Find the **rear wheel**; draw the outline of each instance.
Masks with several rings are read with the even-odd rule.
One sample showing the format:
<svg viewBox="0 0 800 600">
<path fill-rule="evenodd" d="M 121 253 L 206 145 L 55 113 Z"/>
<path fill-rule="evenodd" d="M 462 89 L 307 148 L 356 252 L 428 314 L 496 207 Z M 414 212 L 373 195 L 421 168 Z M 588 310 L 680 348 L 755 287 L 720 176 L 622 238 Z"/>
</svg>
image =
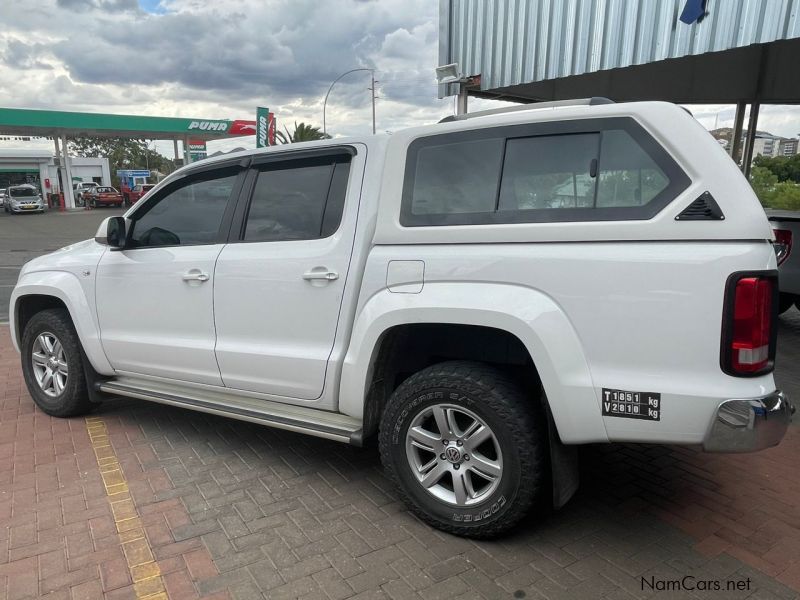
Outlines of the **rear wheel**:
<svg viewBox="0 0 800 600">
<path fill-rule="evenodd" d="M 62 309 L 48 309 L 35 314 L 26 325 L 22 338 L 21 348 L 23 373 L 27 388 L 35 403 L 47 414 L 60 417 L 68 417 L 80 415 L 89 411 L 92 406 L 88 396 L 79 340 L 66 310 Z"/>
<path fill-rule="evenodd" d="M 538 399 L 530 398 L 516 382 L 499 370 L 481 363 L 454 361 L 431 366 L 410 377 L 392 395 L 381 419 L 380 432 L 381 457 L 387 473 L 397 486 L 403 499 L 412 511 L 429 524 L 454 534 L 477 538 L 492 538 L 512 528 L 530 509 L 545 481 L 545 430 L 536 404 Z"/>
<path fill-rule="evenodd" d="M 796 303 L 800 303 L 800 298 L 794 295 L 785 293 L 779 293 L 779 314 L 782 314 L 788 310 Z"/>
</svg>

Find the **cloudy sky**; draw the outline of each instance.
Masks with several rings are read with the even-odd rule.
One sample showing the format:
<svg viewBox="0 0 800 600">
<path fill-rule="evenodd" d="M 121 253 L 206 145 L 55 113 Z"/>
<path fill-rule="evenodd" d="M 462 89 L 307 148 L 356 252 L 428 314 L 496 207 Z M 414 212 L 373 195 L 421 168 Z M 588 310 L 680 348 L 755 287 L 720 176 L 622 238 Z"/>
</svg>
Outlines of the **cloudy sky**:
<svg viewBox="0 0 800 600">
<path fill-rule="evenodd" d="M 267 106 L 277 114 L 279 125 L 302 121 L 322 125 L 322 99 L 330 82 L 345 70 L 361 67 L 374 68 L 378 79 L 377 131 L 391 131 L 405 126 L 434 121 L 453 111 L 453 99 L 437 100 L 433 71 L 437 63 L 438 0 L 0 0 L 0 106 L 209 118 L 253 118 L 256 105 Z M 371 132 L 369 74 L 356 72 L 337 83 L 328 102 L 328 130 L 336 136 Z M 785 137 L 800 134 L 800 108 L 770 107 L 763 109 L 759 127 Z M 734 107 L 708 106 L 691 108 L 706 127 L 731 125 Z M 253 138 L 210 143 L 210 151 L 238 145 L 254 146 Z M 471 109 L 483 108 L 490 102 L 471 100 Z M 171 154 L 171 142 L 158 148 Z"/>
</svg>

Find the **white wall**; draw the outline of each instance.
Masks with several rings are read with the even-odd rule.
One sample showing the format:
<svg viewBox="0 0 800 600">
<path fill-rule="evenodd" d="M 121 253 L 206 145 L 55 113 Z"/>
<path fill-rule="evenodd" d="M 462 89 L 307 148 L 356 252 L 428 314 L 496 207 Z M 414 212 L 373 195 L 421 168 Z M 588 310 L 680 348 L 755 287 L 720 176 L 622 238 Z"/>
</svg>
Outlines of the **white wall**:
<svg viewBox="0 0 800 600">
<path fill-rule="evenodd" d="M 99 158 L 71 157 L 71 174 L 73 178 L 73 182 L 84 181 L 88 182 L 93 181 L 93 177 L 101 177 L 101 185 L 111 185 L 109 165 L 107 158 Z M 52 160 L 48 166 L 48 175 L 54 188 L 57 186 L 57 170 Z"/>
</svg>

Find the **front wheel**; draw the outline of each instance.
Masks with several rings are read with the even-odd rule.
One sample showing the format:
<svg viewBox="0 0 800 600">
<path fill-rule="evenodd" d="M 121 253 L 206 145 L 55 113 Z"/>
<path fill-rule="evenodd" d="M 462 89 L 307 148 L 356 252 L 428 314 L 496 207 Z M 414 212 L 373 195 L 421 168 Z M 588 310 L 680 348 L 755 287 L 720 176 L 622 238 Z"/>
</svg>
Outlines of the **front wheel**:
<svg viewBox="0 0 800 600">
<path fill-rule="evenodd" d="M 546 436 L 538 398 L 531 398 L 514 380 L 499 370 L 481 363 L 462 361 L 452 361 L 434 365 L 415 374 L 400 385 L 390 398 L 380 423 L 380 446 L 382 462 L 389 477 L 396 484 L 405 503 L 424 521 L 447 532 L 474 538 L 492 538 L 510 529 L 529 511 L 546 479 L 544 452 Z"/>
<path fill-rule="evenodd" d="M 88 412 L 92 406 L 88 396 L 79 340 L 66 309 L 48 309 L 35 314 L 26 325 L 22 338 L 21 347 L 23 375 L 29 392 L 35 403 L 46 413 L 53 416 L 66 417 L 77 416 Z"/>
</svg>

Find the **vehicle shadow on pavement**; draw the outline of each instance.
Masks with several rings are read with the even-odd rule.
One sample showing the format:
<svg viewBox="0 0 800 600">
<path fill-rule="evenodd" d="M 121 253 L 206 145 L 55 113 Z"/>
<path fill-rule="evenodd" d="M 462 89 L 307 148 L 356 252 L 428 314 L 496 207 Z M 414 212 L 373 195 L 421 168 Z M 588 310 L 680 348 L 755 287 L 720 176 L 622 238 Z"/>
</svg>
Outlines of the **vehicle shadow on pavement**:
<svg viewBox="0 0 800 600">
<path fill-rule="evenodd" d="M 699 579 L 751 580 L 750 590 L 768 590 L 779 597 L 791 598 L 800 587 L 796 572 L 800 539 L 800 517 L 798 485 L 793 462 L 800 449 L 800 436 L 795 426 L 780 447 L 752 455 L 709 455 L 690 448 L 643 445 L 589 446 L 581 449 L 581 489 L 561 511 L 537 510 L 510 535 L 493 542 L 461 539 L 432 529 L 407 512 L 382 473 L 376 448 L 359 449 L 320 439 L 170 407 L 120 400 L 107 403 L 97 413 L 108 422 L 113 438 L 144 450 L 150 460 L 139 462 L 145 482 L 149 473 L 165 472 L 171 486 L 136 498 L 138 505 L 180 498 L 191 520 L 170 530 L 176 544 L 201 537 L 220 574 L 196 585 L 201 594 L 232 587 L 242 593 L 289 594 L 303 571 L 306 586 L 321 586 L 321 571 L 327 584 L 340 586 L 343 594 L 401 586 L 416 593 L 434 585 L 449 590 L 445 598 L 476 590 L 487 598 L 519 596 L 595 597 L 621 590 L 638 597 L 648 590 L 642 580 L 677 580 L 689 574 Z"/>
</svg>

